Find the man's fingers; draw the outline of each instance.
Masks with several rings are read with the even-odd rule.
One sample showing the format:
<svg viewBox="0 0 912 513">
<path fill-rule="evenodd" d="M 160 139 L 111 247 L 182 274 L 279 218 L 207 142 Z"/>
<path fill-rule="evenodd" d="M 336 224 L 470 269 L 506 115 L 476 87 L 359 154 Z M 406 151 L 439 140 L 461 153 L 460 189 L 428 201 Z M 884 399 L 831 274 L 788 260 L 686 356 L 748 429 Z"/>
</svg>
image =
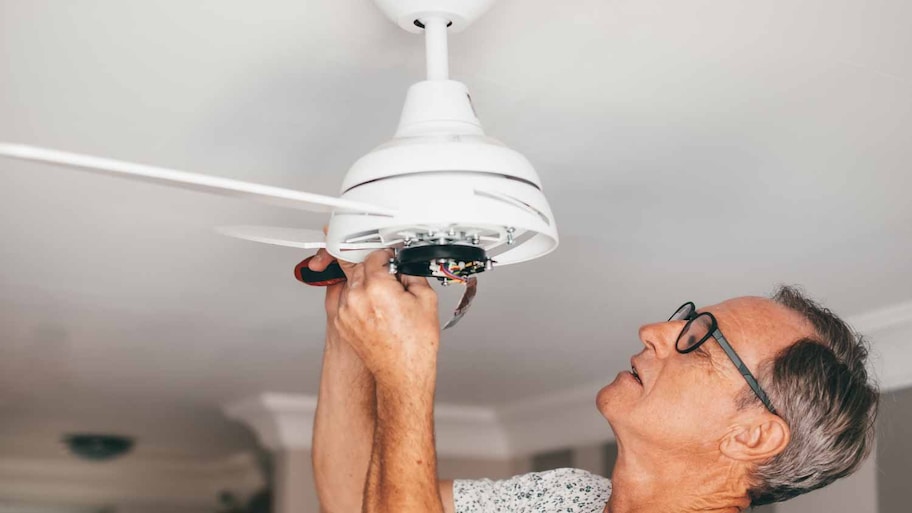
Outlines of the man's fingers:
<svg viewBox="0 0 912 513">
<path fill-rule="evenodd" d="M 435 293 L 428 281 L 425 277 L 407 275 L 403 274 L 399 276 L 399 280 L 407 291 L 416 295 L 430 291 L 431 293 Z"/>
<path fill-rule="evenodd" d="M 311 259 L 308 263 L 308 268 L 313 271 L 317 272 L 321 272 L 327 268 L 332 262 L 336 260 L 333 256 L 329 254 L 325 248 L 319 250 Z M 324 225 L 323 229 L 324 237 L 328 232 L 328 226 Z"/>
<path fill-rule="evenodd" d="M 345 274 L 350 288 L 359 286 L 363 284 L 368 280 L 367 275 L 371 269 L 377 265 L 376 262 L 378 257 L 375 253 L 380 253 L 379 258 L 386 263 L 392 255 L 392 250 L 379 250 L 371 253 L 365 261 L 359 264 L 354 263 L 342 260 L 338 260 L 339 265 Z"/>
<path fill-rule="evenodd" d="M 399 274 L 399 280 L 406 289 L 415 289 L 424 288 L 428 289 L 431 288 L 431 285 L 424 276 L 414 276 L 407 274 Z"/>
<path fill-rule="evenodd" d="M 313 271 L 317 272 L 321 272 L 324 270 L 336 259 L 324 249 L 320 249 L 311 259 L 308 263 L 308 268 Z"/>
<path fill-rule="evenodd" d="M 365 274 L 365 281 L 368 282 L 372 280 L 396 280 L 395 276 L 389 273 L 389 260 L 394 257 L 394 252 L 390 249 L 380 249 L 369 254 L 362 264 Z"/>
</svg>

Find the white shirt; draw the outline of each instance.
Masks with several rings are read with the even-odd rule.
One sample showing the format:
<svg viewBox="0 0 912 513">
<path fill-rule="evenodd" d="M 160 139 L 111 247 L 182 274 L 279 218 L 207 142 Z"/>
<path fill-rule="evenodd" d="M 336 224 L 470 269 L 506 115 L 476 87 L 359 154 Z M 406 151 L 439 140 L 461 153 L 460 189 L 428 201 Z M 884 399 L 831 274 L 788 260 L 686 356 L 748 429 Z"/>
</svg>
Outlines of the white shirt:
<svg viewBox="0 0 912 513">
<path fill-rule="evenodd" d="M 611 483 L 609 479 L 579 469 L 564 468 L 549 471 L 526 474 L 499 481 L 493 481 L 489 479 L 473 480 L 455 480 L 453 490 L 456 513 L 602 513 L 611 492 Z"/>
</svg>

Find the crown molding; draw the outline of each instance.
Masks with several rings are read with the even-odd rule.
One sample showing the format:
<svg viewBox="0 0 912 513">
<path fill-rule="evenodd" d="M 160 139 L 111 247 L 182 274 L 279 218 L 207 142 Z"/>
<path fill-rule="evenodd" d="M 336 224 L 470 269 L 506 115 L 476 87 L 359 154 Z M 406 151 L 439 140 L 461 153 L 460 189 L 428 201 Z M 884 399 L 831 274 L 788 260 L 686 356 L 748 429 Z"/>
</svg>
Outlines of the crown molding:
<svg viewBox="0 0 912 513">
<path fill-rule="evenodd" d="M 262 445 L 272 451 L 311 449 L 314 419 L 317 401 L 316 396 L 300 394 L 264 393 L 227 404 L 222 409 L 229 418 L 242 422 L 254 431 Z M 435 417 L 438 455 L 445 456 L 502 459 L 511 455 L 506 432 L 498 421 L 495 410 L 491 408 L 445 404 L 438 404 L 435 409 Z"/>
<path fill-rule="evenodd" d="M 868 336 L 875 336 L 879 333 L 898 327 L 906 326 L 912 329 L 912 302 L 907 302 L 867 312 L 863 314 L 848 317 L 847 322 L 857 331 Z"/>
<path fill-rule="evenodd" d="M 311 445 L 313 421 L 317 403 L 316 396 L 275 393 L 265 393 L 243 399 L 225 405 L 223 411 L 227 417 L 242 422 L 255 432 L 262 446 L 272 451 L 295 449 L 309 449 Z"/>
<path fill-rule="evenodd" d="M 882 391 L 891 391 L 912 386 L 912 301 L 887 307 L 855 316 L 848 317 L 847 322 L 857 331 L 867 338 L 871 347 L 870 366 L 873 373 L 878 379 Z"/>
<path fill-rule="evenodd" d="M 512 457 L 510 435 L 500 421 L 495 408 L 485 407 L 444 404 L 435 405 L 435 428 L 438 454 L 445 457 L 459 457 L 485 459 L 508 459 Z"/>
</svg>

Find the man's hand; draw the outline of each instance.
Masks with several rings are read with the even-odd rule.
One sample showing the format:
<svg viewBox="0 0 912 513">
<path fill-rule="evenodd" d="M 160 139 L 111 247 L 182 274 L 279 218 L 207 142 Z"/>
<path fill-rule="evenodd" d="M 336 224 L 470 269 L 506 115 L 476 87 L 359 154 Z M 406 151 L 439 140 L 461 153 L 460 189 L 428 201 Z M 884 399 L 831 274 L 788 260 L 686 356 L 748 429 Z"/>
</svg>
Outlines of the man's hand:
<svg viewBox="0 0 912 513">
<path fill-rule="evenodd" d="M 440 513 L 444 511 L 438 486 L 434 440 L 433 406 L 436 382 L 436 365 L 440 337 L 436 294 L 425 279 L 408 276 L 397 277 L 388 273 L 388 263 L 393 254 L 389 251 L 372 252 L 362 264 L 340 263 L 348 278 L 341 295 L 335 325 L 340 337 L 348 343 L 374 377 L 376 384 L 376 426 L 362 509 L 367 513 Z"/>
<path fill-rule="evenodd" d="M 436 294 L 425 278 L 403 275 L 398 278 L 388 272 L 388 263 L 393 254 L 390 250 L 381 250 L 370 254 L 362 264 L 340 263 L 348 278 L 342 291 L 334 324 L 339 336 L 348 342 L 378 382 L 392 387 L 409 386 L 416 380 L 434 379 L 440 334 Z"/>
</svg>

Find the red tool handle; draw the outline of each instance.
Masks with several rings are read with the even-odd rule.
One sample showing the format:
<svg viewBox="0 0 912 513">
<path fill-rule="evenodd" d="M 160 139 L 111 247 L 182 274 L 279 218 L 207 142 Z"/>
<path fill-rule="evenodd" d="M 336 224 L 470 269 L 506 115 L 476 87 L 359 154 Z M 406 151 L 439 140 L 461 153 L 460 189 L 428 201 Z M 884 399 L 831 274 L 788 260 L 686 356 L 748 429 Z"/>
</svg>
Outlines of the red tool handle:
<svg viewBox="0 0 912 513">
<path fill-rule="evenodd" d="M 329 286 L 346 281 L 346 277 L 343 271 L 337 262 L 332 262 L 324 271 L 318 272 L 309 269 L 308 264 L 313 257 L 311 256 L 303 260 L 295 266 L 294 273 L 296 279 L 308 285 L 315 286 Z"/>
</svg>

